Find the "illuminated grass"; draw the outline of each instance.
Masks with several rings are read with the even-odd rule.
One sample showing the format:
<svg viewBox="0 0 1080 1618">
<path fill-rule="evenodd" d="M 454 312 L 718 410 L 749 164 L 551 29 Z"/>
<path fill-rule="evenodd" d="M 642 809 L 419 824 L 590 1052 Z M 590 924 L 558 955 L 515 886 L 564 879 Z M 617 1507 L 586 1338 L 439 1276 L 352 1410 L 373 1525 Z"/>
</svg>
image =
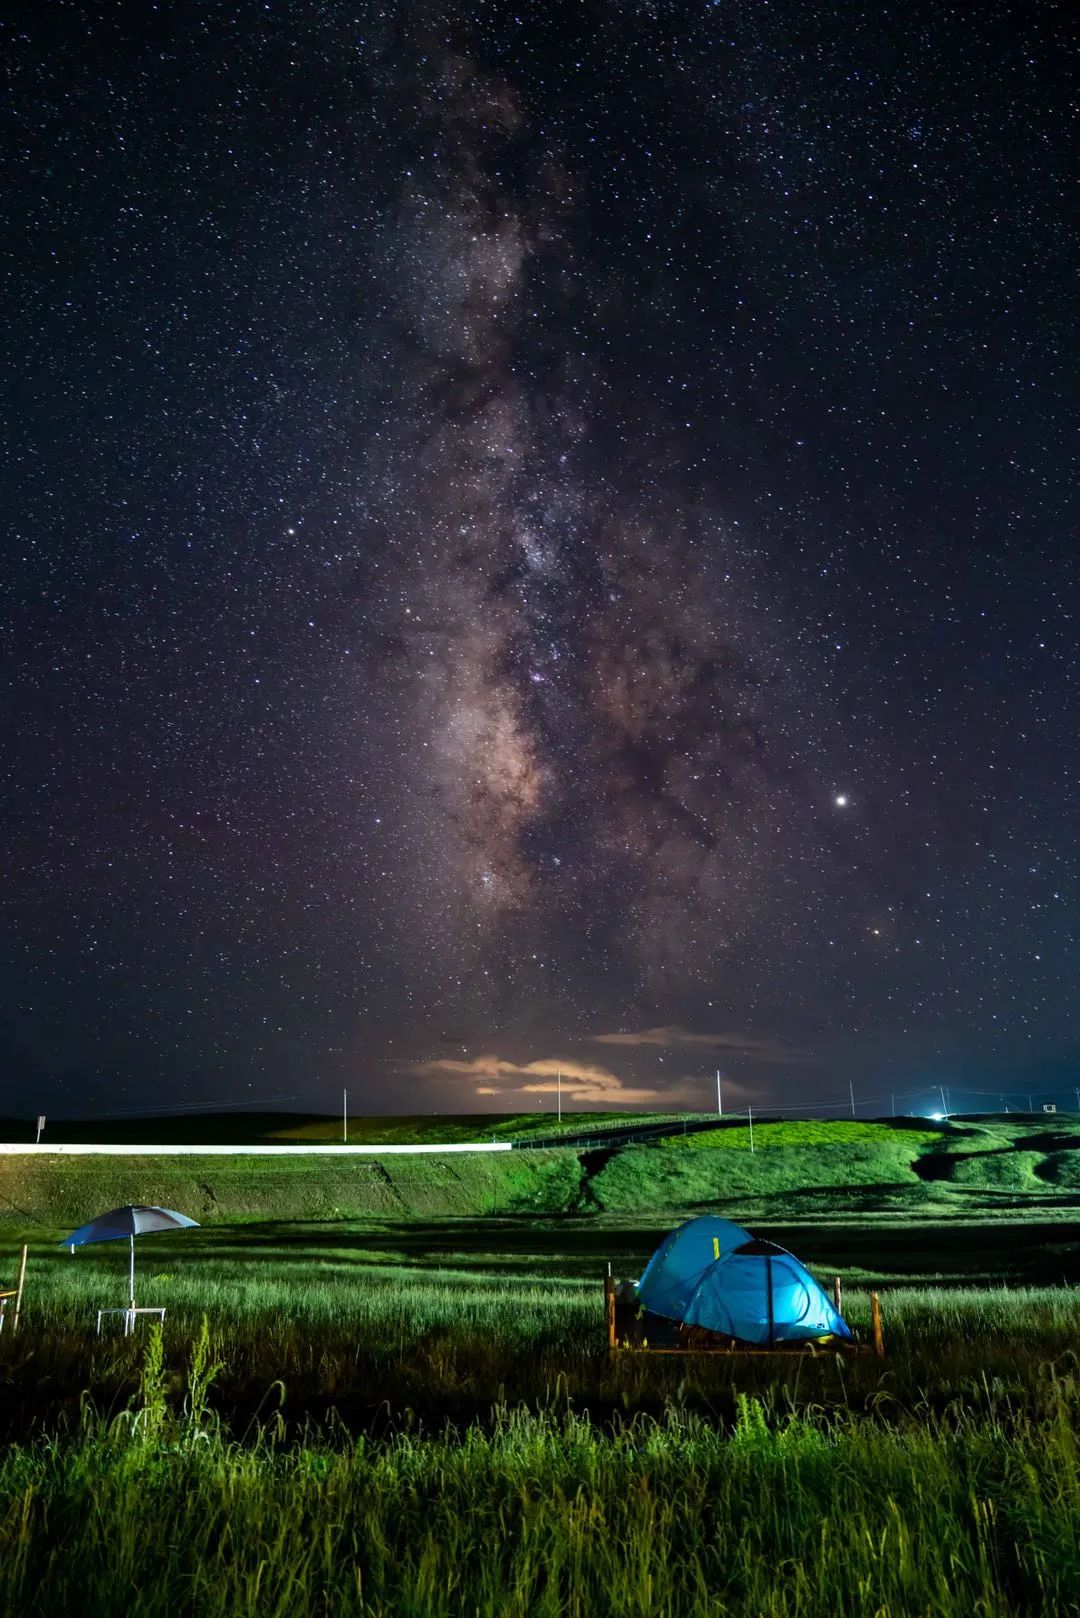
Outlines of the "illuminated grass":
<svg viewBox="0 0 1080 1618">
<path fill-rule="evenodd" d="M 973 1195 L 989 1206 L 1006 1194 L 1074 1207 L 1080 1182 L 1080 1129 L 1073 1120 L 1061 1120 L 1050 1134 L 1044 1125 L 1027 1120 L 925 1128 L 908 1123 L 792 1120 L 754 1124 L 752 1153 L 749 1126 L 737 1124 L 622 1150 L 603 1160 L 588 1181 L 593 1204 L 614 1214 L 652 1208 L 719 1208 L 736 1218 L 759 1219 L 782 1197 L 791 1209 L 822 1216 L 832 1206 L 840 1216 L 852 1217 L 852 1200 L 867 1192 L 867 1212 L 930 1209 L 939 1218 L 944 1204 L 959 1213 L 970 1209 Z"/>
<path fill-rule="evenodd" d="M 0 1528 L 6 1551 L 0 1610 L 217 1618 L 238 1613 L 451 1617 L 467 1612 L 502 1618 L 712 1618 L 820 1618 L 835 1613 L 1055 1616 L 1073 1611 L 1080 1583 L 1077 1385 L 1074 1378 L 1049 1377 L 1039 1413 L 1018 1416 L 1006 1394 L 990 1394 L 979 1409 L 874 1413 L 779 1410 L 775 1402 L 742 1395 L 726 1425 L 677 1408 L 606 1431 L 567 1411 L 498 1411 L 490 1429 L 423 1437 L 397 1433 L 378 1443 L 318 1437 L 285 1449 L 272 1427 L 243 1446 L 226 1444 L 205 1399 L 214 1369 L 205 1345 L 194 1351 L 184 1407 L 169 1397 L 167 1368 L 151 1344 L 132 1411 L 106 1422 L 90 1417 L 72 1440 L 9 1449 L 0 1465 Z"/>
<path fill-rule="evenodd" d="M 911 1145 L 914 1149 L 926 1145 L 940 1146 L 943 1141 L 943 1130 L 854 1120 L 784 1120 L 754 1124 L 754 1150 L 805 1149 L 828 1147 L 886 1149 L 901 1145 Z M 749 1153 L 750 1135 L 749 1126 L 735 1124 L 682 1137 L 676 1136 L 658 1144 L 669 1149 L 705 1150 L 728 1149 Z"/>
</svg>

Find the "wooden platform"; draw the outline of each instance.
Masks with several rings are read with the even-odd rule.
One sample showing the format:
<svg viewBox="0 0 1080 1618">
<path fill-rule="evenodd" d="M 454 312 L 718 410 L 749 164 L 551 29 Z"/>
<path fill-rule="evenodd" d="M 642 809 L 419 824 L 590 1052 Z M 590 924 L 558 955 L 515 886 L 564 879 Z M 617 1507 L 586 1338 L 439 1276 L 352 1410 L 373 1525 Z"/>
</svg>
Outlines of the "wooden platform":
<svg viewBox="0 0 1080 1618">
<path fill-rule="evenodd" d="M 829 1346 L 807 1342 L 796 1346 L 756 1347 L 747 1345 L 720 1348 L 704 1347 L 656 1347 L 619 1343 L 612 1346 L 611 1351 L 618 1355 L 663 1356 L 685 1358 L 715 1357 L 726 1359 L 757 1357 L 766 1359 L 820 1357 L 839 1354 L 851 1357 L 872 1355 L 876 1352 L 871 1344 L 837 1342 Z"/>
<path fill-rule="evenodd" d="M 796 1344 L 778 1344 L 762 1347 L 737 1343 L 697 1345 L 652 1346 L 627 1340 L 627 1335 L 619 1333 L 617 1283 L 609 1273 L 604 1279 L 605 1310 L 609 1352 L 613 1354 L 688 1358 L 713 1357 L 731 1360 L 752 1356 L 766 1359 L 816 1357 L 840 1354 L 851 1357 L 872 1355 L 882 1360 L 885 1354 L 879 1295 L 871 1292 L 871 1306 L 873 1339 L 870 1344 L 838 1339 L 831 1343 L 809 1340 Z"/>
</svg>

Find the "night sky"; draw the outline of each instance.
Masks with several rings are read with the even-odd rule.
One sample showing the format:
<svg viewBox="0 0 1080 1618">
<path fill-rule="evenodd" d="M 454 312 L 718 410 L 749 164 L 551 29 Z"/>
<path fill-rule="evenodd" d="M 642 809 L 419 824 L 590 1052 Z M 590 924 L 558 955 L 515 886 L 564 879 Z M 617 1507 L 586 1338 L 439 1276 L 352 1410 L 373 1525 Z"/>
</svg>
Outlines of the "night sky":
<svg viewBox="0 0 1080 1618">
<path fill-rule="evenodd" d="M 732 1104 L 805 1104 L 949 1086 L 1070 1092 L 1080 1066 L 1077 913 L 1077 56 L 1065 5 L 584 0 L 506 4 L 54 4 L 17 7 L 4 41 L 9 130 L 2 666 L 2 1110 L 66 1112 L 257 1101 L 389 1111 L 550 1108 L 559 1065 L 567 1104 L 707 1104 L 718 1064 Z"/>
</svg>

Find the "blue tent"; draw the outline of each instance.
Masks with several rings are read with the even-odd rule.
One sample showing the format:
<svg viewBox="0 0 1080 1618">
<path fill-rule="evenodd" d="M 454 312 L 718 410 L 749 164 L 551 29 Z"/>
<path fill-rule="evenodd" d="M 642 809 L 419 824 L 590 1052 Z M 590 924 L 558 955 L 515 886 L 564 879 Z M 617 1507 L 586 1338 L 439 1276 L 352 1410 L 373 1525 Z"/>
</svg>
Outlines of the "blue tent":
<svg viewBox="0 0 1080 1618">
<path fill-rule="evenodd" d="M 756 1239 L 730 1222 L 705 1216 L 689 1222 L 671 1234 L 652 1257 L 638 1285 L 638 1299 L 649 1312 L 747 1343 L 767 1346 L 833 1337 L 851 1339 L 852 1333 L 821 1287 L 795 1257 L 771 1242 Z"/>
<path fill-rule="evenodd" d="M 691 1220 L 670 1233 L 653 1255 L 640 1279 L 637 1290 L 640 1303 L 651 1312 L 669 1319 L 681 1321 L 706 1270 L 720 1258 L 752 1239 L 749 1232 L 731 1221 L 712 1215 L 704 1215 Z"/>
</svg>

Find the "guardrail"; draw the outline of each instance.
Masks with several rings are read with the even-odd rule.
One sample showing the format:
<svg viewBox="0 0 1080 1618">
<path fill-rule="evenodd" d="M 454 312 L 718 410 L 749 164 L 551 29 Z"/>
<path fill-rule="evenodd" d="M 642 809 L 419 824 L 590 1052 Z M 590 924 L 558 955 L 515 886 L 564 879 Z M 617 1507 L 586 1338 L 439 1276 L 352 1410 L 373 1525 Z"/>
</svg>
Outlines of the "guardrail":
<svg viewBox="0 0 1080 1618">
<path fill-rule="evenodd" d="M 39 1156 L 187 1156 L 204 1157 L 297 1156 L 343 1156 L 428 1155 L 510 1151 L 512 1142 L 476 1142 L 470 1143 L 365 1145 L 321 1142 L 309 1144 L 255 1144 L 249 1145 L 193 1144 L 19 1143 L 0 1143 L 0 1155 Z"/>
<path fill-rule="evenodd" d="M 562 1147 L 586 1150 L 603 1148 L 604 1146 L 669 1138 L 736 1125 L 744 1121 L 737 1117 L 699 1117 L 681 1119 L 662 1124 L 632 1125 L 614 1125 L 593 1131 L 567 1132 L 540 1137 L 523 1137 L 512 1140 L 513 1149 L 550 1149 Z"/>
</svg>

